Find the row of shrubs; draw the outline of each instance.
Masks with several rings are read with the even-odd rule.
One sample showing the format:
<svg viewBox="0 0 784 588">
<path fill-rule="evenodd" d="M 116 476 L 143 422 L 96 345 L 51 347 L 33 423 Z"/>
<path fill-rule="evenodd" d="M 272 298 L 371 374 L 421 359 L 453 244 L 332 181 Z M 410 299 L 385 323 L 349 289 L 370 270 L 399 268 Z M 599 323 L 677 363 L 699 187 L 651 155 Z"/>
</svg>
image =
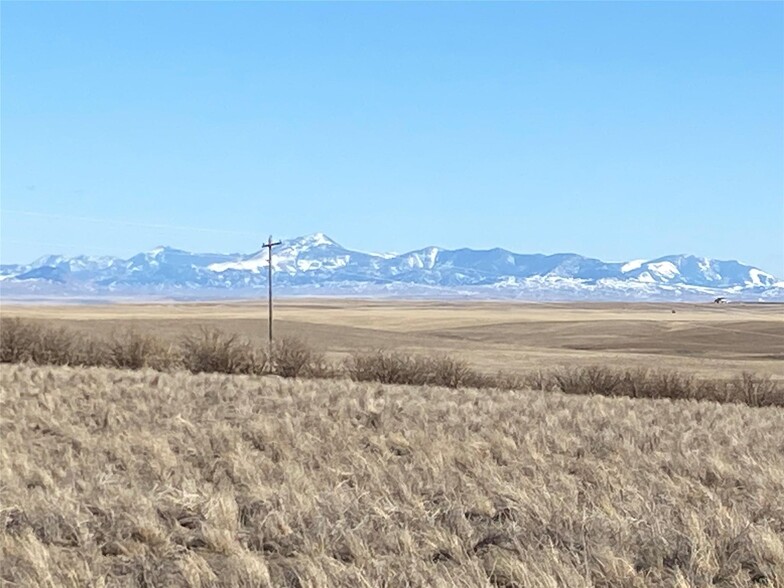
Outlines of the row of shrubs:
<svg viewBox="0 0 784 588">
<path fill-rule="evenodd" d="M 15 318 L 2 318 L 0 322 L 0 361 L 8 363 L 21 363 L 28 362 L 45 365 L 106 366 L 129 369 L 151 368 L 159 371 L 188 370 L 194 373 L 209 372 L 233 374 L 266 374 L 273 373 L 286 377 L 322 375 L 314 372 L 327 369 L 323 358 L 298 339 L 287 338 L 276 343 L 271 353 L 234 334 L 227 334 L 217 329 L 203 328 L 174 342 L 130 329 L 119 332 L 108 338 L 101 338 L 63 327 L 51 327 Z"/>
<path fill-rule="evenodd" d="M 525 389 L 560 392 L 579 395 L 598 395 L 618 397 L 708 400 L 726 403 L 741 403 L 753 406 L 784 406 L 784 387 L 771 379 L 747 372 L 730 379 L 702 379 L 676 371 L 644 369 L 615 369 L 604 366 L 592 366 L 533 371 L 523 375 L 507 373 L 485 374 L 471 368 L 466 362 L 445 356 L 418 356 L 395 352 L 377 351 L 372 353 L 353 356 L 346 362 L 348 375 L 354 380 L 401 384 L 429 384 L 450 387 Z"/>
<path fill-rule="evenodd" d="M 531 372 L 524 375 L 504 373 L 487 374 L 474 369 L 466 361 L 443 355 L 420 355 L 382 350 L 355 354 L 338 364 L 332 363 L 299 339 L 284 338 L 277 341 L 270 352 L 239 336 L 204 327 L 176 342 L 168 342 L 152 335 L 126 330 L 105 340 L 63 327 L 55 328 L 14 318 L 0 321 L 0 361 L 7 363 L 29 362 L 45 365 L 103 366 L 131 369 L 151 368 L 162 371 L 185 369 L 194 373 L 209 372 L 233 374 L 274 374 L 284 377 L 337 378 L 348 377 L 356 381 L 465 388 L 531 389 L 545 391 L 559 391 L 570 394 L 679 399 L 709 400 L 727 403 L 743 403 L 752 406 L 784 406 L 784 388 L 769 378 L 746 373 L 731 379 L 700 379 L 674 371 L 639 369 L 619 369 L 597 366 Z"/>
</svg>

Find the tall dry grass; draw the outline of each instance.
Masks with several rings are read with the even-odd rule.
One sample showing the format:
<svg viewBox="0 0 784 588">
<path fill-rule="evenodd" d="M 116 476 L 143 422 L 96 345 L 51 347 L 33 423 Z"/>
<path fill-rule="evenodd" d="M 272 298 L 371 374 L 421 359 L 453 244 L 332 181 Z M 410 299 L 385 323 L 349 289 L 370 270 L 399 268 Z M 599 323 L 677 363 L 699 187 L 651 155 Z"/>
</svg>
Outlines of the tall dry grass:
<svg viewBox="0 0 784 588">
<path fill-rule="evenodd" d="M 339 380 L 276 379 L 242 376 L 2 364 L 0 378 L 0 582 L 13 586 L 256 586 L 617 587 L 701 587 L 782 586 L 784 574 L 784 414 L 780 408 L 751 408 L 743 405 L 487 390 L 395 386 Z"/>
</svg>

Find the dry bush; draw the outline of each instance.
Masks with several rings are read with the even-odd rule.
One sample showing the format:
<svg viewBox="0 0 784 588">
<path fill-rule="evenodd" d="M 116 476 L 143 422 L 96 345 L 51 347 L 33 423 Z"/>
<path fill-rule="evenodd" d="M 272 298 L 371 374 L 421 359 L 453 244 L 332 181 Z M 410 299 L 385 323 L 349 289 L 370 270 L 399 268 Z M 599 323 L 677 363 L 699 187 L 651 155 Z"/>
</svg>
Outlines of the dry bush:
<svg viewBox="0 0 784 588">
<path fill-rule="evenodd" d="M 69 360 L 61 364 L 63 365 L 84 366 L 110 366 L 107 343 L 104 340 L 95 338 L 81 331 L 67 331 L 70 337 L 69 356 Z M 44 361 L 37 361 L 34 363 L 44 364 L 56 362 Z"/>
<path fill-rule="evenodd" d="M 784 389 L 769 377 L 762 377 L 745 371 L 744 373 L 731 380 L 726 384 L 727 390 L 725 397 L 737 402 L 742 402 L 751 406 L 784 406 Z"/>
<path fill-rule="evenodd" d="M 106 365 L 106 356 L 104 346 L 82 333 L 62 327 L 51 327 L 21 320 L 17 318 L 1 318 L 0 323 L 0 346 L 2 350 L 0 356 L 3 362 L 15 363 L 28 362 L 45 365 L 80 365 L 85 366 Z"/>
<path fill-rule="evenodd" d="M 421 358 L 420 362 L 425 366 L 425 370 L 428 375 L 424 384 L 453 388 L 466 387 L 480 388 L 494 385 L 488 378 L 469 366 L 465 360 L 453 358 L 445 355 L 437 355 Z"/>
<path fill-rule="evenodd" d="M 318 353 L 301 340 L 293 337 L 285 337 L 274 341 L 271 357 L 269 362 L 271 371 L 276 374 L 286 378 L 304 376 L 327 377 L 331 372 L 322 354 Z"/>
<path fill-rule="evenodd" d="M 695 399 L 696 380 L 691 376 L 674 371 L 660 370 L 638 370 L 636 371 L 627 371 L 624 375 L 622 389 L 625 395 L 633 397 L 679 399 Z"/>
<path fill-rule="evenodd" d="M 507 372 L 498 372 L 491 376 L 485 378 L 485 387 L 490 387 L 508 390 L 523 390 L 550 391 L 558 389 L 557 383 L 553 372 L 544 370 L 536 370 L 524 374 L 520 374 Z"/>
<path fill-rule="evenodd" d="M 421 379 L 422 374 L 414 364 L 414 358 L 403 353 L 377 350 L 369 353 L 356 353 L 347 358 L 344 364 L 345 370 L 352 380 L 363 382 L 375 382 L 395 384 L 400 383 L 409 383 L 417 379 Z"/>
<path fill-rule="evenodd" d="M 218 329 L 213 328 L 201 327 L 196 334 L 183 337 L 180 346 L 183 364 L 185 368 L 194 373 L 210 372 L 230 374 L 260 374 L 266 370 L 267 359 L 264 353 L 236 335 L 226 333 Z"/>
<path fill-rule="evenodd" d="M 80 365 L 92 359 L 83 352 L 83 339 L 76 333 L 64 327 L 50 328 L 41 328 L 40 336 L 33 349 L 33 362 L 40 364 L 67 365 Z"/>
<path fill-rule="evenodd" d="M 40 337 L 41 328 L 37 325 L 17 318 L 0 318 L 0 360 L 4 363 L 20 363 L 32 361 L 34 348 Z"/>
<path fill-rule="evenodd" d="M 599 366 L 591 366 L 582 368 L 566 368 L 553 372 L 552 379 L 557 389 L 568 394 L 580 394 L 614 396 L 623 396 L 633 398 L 705 400 L 726 403 L 741 403 L 756 407 L 771 406 L 784 406 L 784 389 L 768 377 L 762 377 L 747 373 L 730 380 L 699 380 L 689 375 L 674 371 L 641 369 L 631 370 L 620 370 Z"/>
<path fill-rule="evenodd" d="M 345 371 L 354 381 L 369 381 L 393 384 L 424 385 L 435 385 L 453 388 L 462 387 L 485 387 L 493 385 L 491 380 L 472 368 L 463 360 L 440 355 L 430 356 L 403 353 L 394 351 L 377 350 L 369 353 L 357 353 L 349 357 L 344 364 Z"/>
<path fill-rule="evenodd" d="M 142 334 L 134 330 L 128 330 L 113 336 L 108 345 L 109 364 L 116 368 L 135 369 L 150 368 L 162 371 L 172 370 L 182 364 L 182 358 L 179 352 L 173 345 L 169 344 L 154 336 L 147 334 Z"/>
<path fill-rule="evenodd" d="M 751 408 L 745 405 L 580 396 L 538 392 L 393 386 L 337 380 L 264 379 L 223 375 L 1 365 L 0 384 L 0 584 L 14 586 L 305 586 L 568 587 L 783 586 L 784 574 L 784 412 L 779 408 Z"/>
<path fill-rule="evenodd" d="M 615 370 L 599 366 L 591 366 L 582 368 L 565 368 L 554 373 L 554 378 L 559 389 L 563 392 L 569 394 L 600 395 L 613 396 L 618 392 L 622 382 L 623 374 Z"/>
</svg>

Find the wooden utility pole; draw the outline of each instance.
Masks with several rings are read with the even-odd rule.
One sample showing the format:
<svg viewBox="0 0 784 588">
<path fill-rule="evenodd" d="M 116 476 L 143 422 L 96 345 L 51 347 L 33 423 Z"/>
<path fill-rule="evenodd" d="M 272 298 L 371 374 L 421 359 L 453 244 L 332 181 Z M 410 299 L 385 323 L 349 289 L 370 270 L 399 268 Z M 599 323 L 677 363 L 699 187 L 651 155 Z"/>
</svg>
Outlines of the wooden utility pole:
<svg viewBox="0 0 784 588">
<path fill-rule="evenodd" d="M 281 244 L 281 241 L 273 242 L 271 234 L 267 243 L 263 244 L 263 248 L 268 248 L 268 337 L 270 357 L 272 357 L 273 333 L 273 306 L 272 283 L 272 249 L 273 247 Z"/>
</svg>

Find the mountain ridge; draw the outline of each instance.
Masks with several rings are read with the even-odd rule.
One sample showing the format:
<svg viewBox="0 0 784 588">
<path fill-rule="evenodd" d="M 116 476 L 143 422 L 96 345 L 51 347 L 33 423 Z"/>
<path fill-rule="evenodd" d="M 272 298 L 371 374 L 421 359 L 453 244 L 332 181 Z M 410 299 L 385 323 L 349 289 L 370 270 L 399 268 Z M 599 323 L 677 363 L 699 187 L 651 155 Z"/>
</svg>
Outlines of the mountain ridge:
<svg viewBox="0 0 784 588">
<path fill-rule="evenodd" d="M 761 269 L 732 260 L 719 260 L 686 254 L 668 255 L 648 260 L 608 262 L 574 253 L 520 254 L 499 247 L 488 249 L 425 247 L 400 254 L 368 253 L 345 248 L 322 232 L 286 240 L 273 250 L 272 264 L 276 286 L 284 295 L 312 294 L 451 297 L 460 296 L 492 298 L 602 300 L 687 300 L 718 296 L 747 300 L 784 300 L 784 283 Z M 195 253 L 167 246 L 159 246 L 126 259 L 109 256 L 44 256 L 28 264 L 8 264 L 0 266 L 0 291 L 4 297 L 59 296 L 176 295 L 193 298 L 217 298 L 250 295 L 267 284 L 268 253 L 265 248 L 249 253 Z"/>
</svg>

